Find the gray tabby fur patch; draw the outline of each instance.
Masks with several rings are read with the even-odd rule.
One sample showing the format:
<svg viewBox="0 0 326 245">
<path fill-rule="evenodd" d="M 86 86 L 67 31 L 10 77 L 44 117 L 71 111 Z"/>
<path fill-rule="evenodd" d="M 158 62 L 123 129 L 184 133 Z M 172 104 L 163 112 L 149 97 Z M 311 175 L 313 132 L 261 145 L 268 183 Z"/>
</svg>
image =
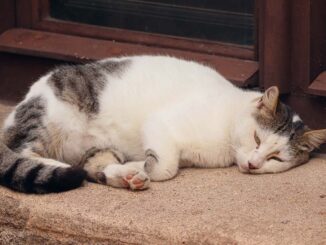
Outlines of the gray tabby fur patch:
<svg viewBox="0 0 326 245">
<path fill-rule="evenodd" d="M 53 73 L 48 82 L 54 90 L 56 96 L 62 100 L 78 107 L 79 110 L 88 114 L 96 114 L 99 110 L 98 96 L 105 86 L 106 80 L 106 74 L 115 75 L 119 75 L 130 62 L 128 59 L 123 61 L 107 61 L 97 62 L 81 65 L 67 65 L 58 67 Z"/>
<path fill-rule="evenodd" d="M 16 110 L 13 126 L 10 127 L 4 132 L 2 141 L 12 150 L 16 152 L 21 152 L 29 144 L 38 141 L 42 144 L 39 145 L 46 145 L 46 131 L 44 127 L 42 122 L 45 111 L 45 101 L 40 97 L 33 97 L 24 103 L 18 106 Z M 43 152 L 45 148 L 41 147 L 43 148 L 37 150 Z"/>
</svg>

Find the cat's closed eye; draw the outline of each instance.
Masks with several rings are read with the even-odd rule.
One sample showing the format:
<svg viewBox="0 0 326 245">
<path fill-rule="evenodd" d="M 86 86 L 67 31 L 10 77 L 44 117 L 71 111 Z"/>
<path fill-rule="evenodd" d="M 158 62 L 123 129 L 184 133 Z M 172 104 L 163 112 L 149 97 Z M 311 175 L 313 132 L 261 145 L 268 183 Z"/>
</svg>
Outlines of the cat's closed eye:
<svg viewBox="0 0 326 245">
<path fill-rule="evenodd" d="M 281 162 L 285 162 L 279 157 L 278 158 L 278 154 L 281 152 L 278 151 L 276 151 L 272 153 L 267 156 L 267 160 L 270 161 L 268 160 L 273 160 Z"/>
<path fill-rule="evenodd" d="M 270 160 L 275 160 L 280 162 L 284 162 L 282 159 L 276 156 L 271 156 L 273 157 L 269 157 L 267 160 L 269 161 Z"/>
<path fill-rule="evenodd" d="M 261 141 L 257 134 L 256 130 L 254 133 L 254 138 L 257 145 L 256 149 L 258 149 L 261 143 Z"/>
</svg>

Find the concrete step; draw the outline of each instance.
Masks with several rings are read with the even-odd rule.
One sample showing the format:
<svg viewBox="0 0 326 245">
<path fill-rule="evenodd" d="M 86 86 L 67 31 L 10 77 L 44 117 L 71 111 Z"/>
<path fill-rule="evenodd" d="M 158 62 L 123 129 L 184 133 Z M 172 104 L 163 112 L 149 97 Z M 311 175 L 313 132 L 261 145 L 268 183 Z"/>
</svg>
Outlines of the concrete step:
<svg viewBox="0 0 326 245">
<path fill-rule="evenodd" d="M 235 167 L 223 169 L 185 169 L 173 180 L 160 183 L 151 183 L 150 190 L 135 192 L 89 183 L 78 189 L 60 194 L 38 195 L 28 195 L 13 192 L 0 186 L 0 244 L 326 244 L 326 159 L 316 157 L 307 164 L 284 173 L 272 175 L 249 175 L 240 173 Z M 0 105 L 0 120 L 7 112 L 10 106 Z"/>
</svg>

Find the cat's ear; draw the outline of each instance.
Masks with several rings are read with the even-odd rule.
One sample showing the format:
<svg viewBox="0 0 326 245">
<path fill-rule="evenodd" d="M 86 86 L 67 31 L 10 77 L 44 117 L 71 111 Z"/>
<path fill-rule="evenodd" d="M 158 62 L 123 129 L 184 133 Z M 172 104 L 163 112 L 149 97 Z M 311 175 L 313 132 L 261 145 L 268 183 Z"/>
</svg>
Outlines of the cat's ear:
<svg viewBox="0 0 326 245">
<path fill-rule="evenodd" d="M 265 91 L 259 102 L 259 108 L 265 108 L 271 112 L 275 115 L 276 112 L 279 99 L 279 90 L 276 86 L 272 86 Z"/>
<path fill-rule="evenodd" d="M 319 130 L 309 130 L 304 133 L 302 137 L 301 147 L 303 151 L 304 150 L 310 152 L 319 147 L 321 144 L 326 143 L 326 129 L 323 129 Z"/>
</svg>

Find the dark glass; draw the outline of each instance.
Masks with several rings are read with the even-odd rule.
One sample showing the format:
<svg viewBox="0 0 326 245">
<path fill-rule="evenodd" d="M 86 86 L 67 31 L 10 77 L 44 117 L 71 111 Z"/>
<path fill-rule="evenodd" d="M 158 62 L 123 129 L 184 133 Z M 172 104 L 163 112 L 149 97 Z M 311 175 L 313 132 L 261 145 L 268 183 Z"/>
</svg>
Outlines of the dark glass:
<svg viewBox="0 0 326 245">
<path fill-rule="evenodd" d="M 164 34 L 192 38 L 201 39 L 246 45 L 253 45 L 254 41 L 254 0 L 144 0 L 140 1 L 134 0 L 50 0 L 50 13 L 53 18 L 96 25 L 146 32 Z"/>
</svg>

